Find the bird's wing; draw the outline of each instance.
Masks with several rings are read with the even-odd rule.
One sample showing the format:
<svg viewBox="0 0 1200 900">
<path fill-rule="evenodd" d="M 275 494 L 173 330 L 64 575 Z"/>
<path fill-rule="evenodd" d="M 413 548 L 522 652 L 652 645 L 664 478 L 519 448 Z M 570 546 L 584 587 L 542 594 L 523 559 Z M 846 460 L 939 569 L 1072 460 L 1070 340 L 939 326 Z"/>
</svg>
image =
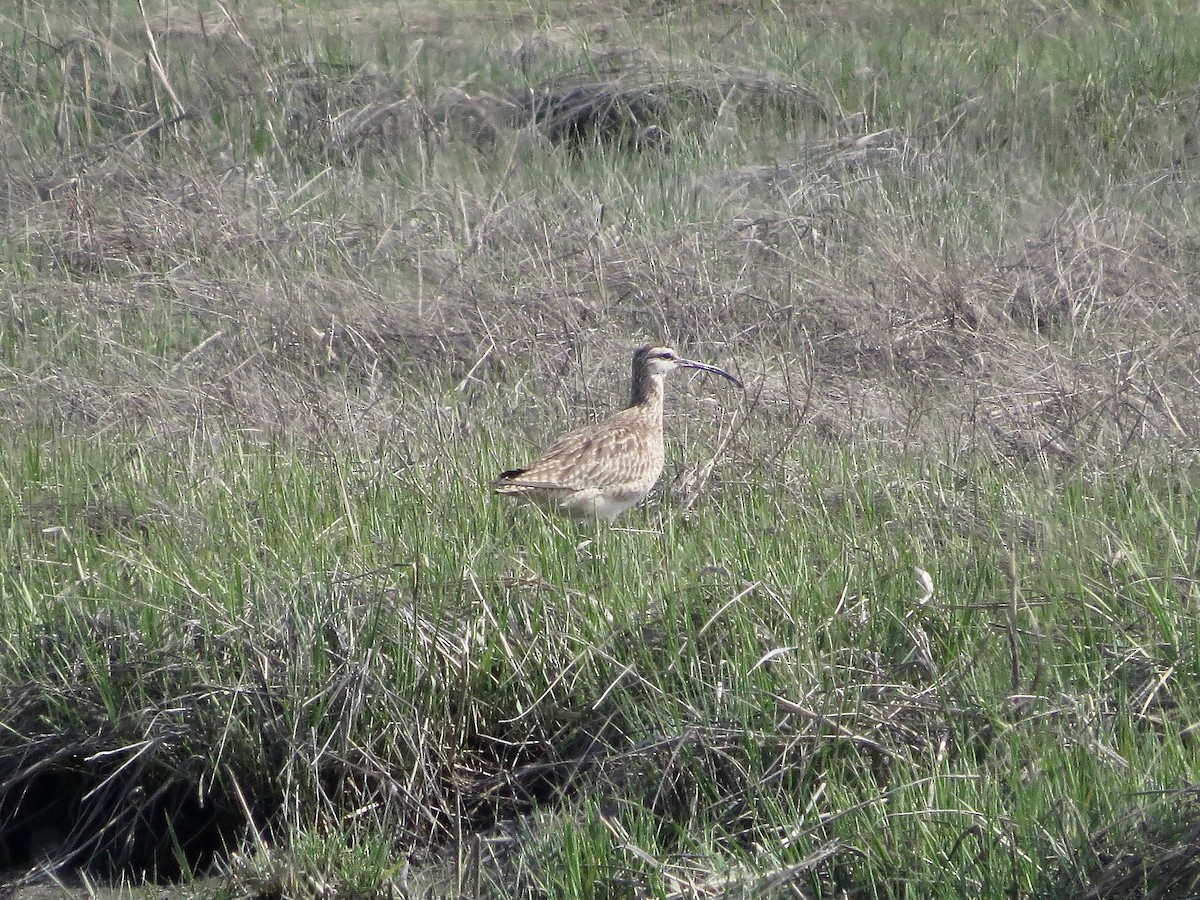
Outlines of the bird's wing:
<svg viewBox="0 0 1200 900">
<path fill-rule="evenodd" d="M 549 447 L 543 455 L 525 467 L 501 475 L 498 484 L 550 490 L 577 490 L 602 487 L 609 484 L 627 481 L 637 476 L 645 465 L 643 447 L 646 437 L 644 430 L 627 423 L 609 420 L 598 425 L 588 426 L 566 434 Z"/>
</svg>

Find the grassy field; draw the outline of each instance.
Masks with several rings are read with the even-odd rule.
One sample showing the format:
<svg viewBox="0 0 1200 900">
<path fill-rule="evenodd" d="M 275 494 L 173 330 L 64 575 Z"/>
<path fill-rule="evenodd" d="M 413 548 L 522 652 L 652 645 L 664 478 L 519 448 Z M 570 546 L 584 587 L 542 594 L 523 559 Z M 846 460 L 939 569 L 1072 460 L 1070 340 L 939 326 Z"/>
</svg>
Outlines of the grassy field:
<svg viewBox="0 0 1200 900">
<path fill-rule="evenodd" d="M 171 881 L 173 894 L 236 897 L 507 897 L 1184 898 L 1200 894 L 1200 305 L 1200 13 L 1190 4 L 936 2 L 376 3 L 19 0 L 0 12 L 0 896 L 31 898 Z M 563 430 L 623 404 L 632 350 L 649 339 L 738 373 L 748 389 L 680 373 L 668 385 L 669 462 L 658 489 L 614 528 L 573 526 L 493 497 L 488 482 Z"/>
</svg>

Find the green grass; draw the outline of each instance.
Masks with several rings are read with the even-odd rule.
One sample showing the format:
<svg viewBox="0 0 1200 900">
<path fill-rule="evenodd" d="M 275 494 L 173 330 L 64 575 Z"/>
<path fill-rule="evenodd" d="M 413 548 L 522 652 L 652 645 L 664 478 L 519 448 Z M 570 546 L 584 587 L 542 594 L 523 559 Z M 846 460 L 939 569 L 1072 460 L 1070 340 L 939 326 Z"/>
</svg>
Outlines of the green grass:
<svg viewBox="0 0 1200 900">
<path fill-rule="evenodd" d="M 293 896 L 762 897 L 800 888 L 818 897 L 1134 896 L 1143 881 L 1187 897 L 1196 833 L 1197 589 L 1196 172 L 1200 15 L 1177 4 L 1038 6 L 900 1 L 881 8 L 667 5 L 644 11 L 557 4 L 493 6 L 246 4 L 232 10 L 28 3 L 0 16 L 0 406 L 0 879 L 15 882 L 49 856 L 64 879 L 182 879 L 181 892 Z M 487 482 L 560 431 L 621 404 L 631 348 L 651 337 L 738 371 L 749 392 L 678 377 L 668 404 L 671 449 L 661 488 L 616 529 L 575 527 L 492 497 Z M 663 144 L 637 145 L 621 118 L 536 137 L 512 98 L 586 83 L 629 91 L 622 102 L 667 133 Z"/>
<path fill-rule="evenodd" d="M 24 560 L 5 572 L 5 678 L 63 695 L 59 727 L 74 727 L 79 690 L 95 691 L 121 745 L 162 727 L 131 714 L 189 695 L 180 745 L 162 744 L 159 765 L 209 742 L 208 778 L 264 779 L 288 812 L 295 872 L 315 867 L 349 894 L 399 875 L 397 852 L 345 814 L 343 793 L 374 794 L 371 779 L 397 779 L 408 791 L 371 814 L 421 834 L 431 828 L 416 804 L 506 818 L 549 789 L 550 832 L 517 816 L 519 868 L 484 875 L 563 896 L 587 896 L 629 868 L 666 891 L 673 859 L 712 873 L 771 871 L 799 862 L 830 840 L 845 848 L 838 879 L 933 896 L 1030 890 L 1085 850 L 1088 833 L 1121 814 L 1137 793 L 1193 783 L 1197 762 L 1181 729 L 1197 714 L 1191 602 L 1179 587 L 1195 568 L 1186 541 L 1197 488 L 1178 480 L 1163 494 L 1131 493 L 1126 484 L 1075 479 L 1051 486 L 1070 501 L 1053 509 L 1044 478 L 1002 481 L 984 471 L 967 487 L 947 468 L 815 452 L 803 461 L 821 482 L 799 497 L 760 477 L 726 489 L 682 520 L 672 508 L 631 517 L 651 530 L 580 532 L 508 510 L 469 483 L 501 460 L 475 440 L 459 444 L 434 482 L 381 472 L 378 461 L 344 452 L 316 457 L 277 446 L 238 443 L 205 458 L 203 479 L 115 437 L 102 448 L 41 435 L 9 447 L 7 557 Z M 1018 509 L 1041 534 L 1036 547 L 1017 551 L 1024 589 L 1015 614 L 1018 684 L 1011 684 L 1003 545 L 985 524 L 1005 521 Z M 320 784 L 339 765 L 363 768 L 364 783 Z M 929 568 L 937 592 L 923 605 L 912 566 Z M 15 484 L 49 507 L 26 519 Z M 271 714 L 241 694 L 268 691 Z M 60 651 L 30 655 L 52 633 Z M 279 773 L 255 767 L 286 752 Z M 122 623 L 98 639 L 96 620 Z M 414 766 L 451 769 L 414 776 Z"/>
</svg>

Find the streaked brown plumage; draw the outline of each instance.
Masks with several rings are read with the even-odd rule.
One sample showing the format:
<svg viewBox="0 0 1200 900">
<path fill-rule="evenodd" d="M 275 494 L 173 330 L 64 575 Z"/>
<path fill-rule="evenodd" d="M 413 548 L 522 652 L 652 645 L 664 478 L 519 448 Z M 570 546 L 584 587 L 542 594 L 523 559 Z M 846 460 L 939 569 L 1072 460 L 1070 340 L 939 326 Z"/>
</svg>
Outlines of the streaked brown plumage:
<svg viewBox="0 0 1200 900">
<path fill-rule="evenodd" d="M 634 353 L 630 403 L 626 409 L 600 422 L 571 431 L 552 444 L 541 457 L 523 467 L 502 472 L 494 483 L 496 493 L 517 497 L 566 514 L 576 519 L 601 518 L 610 522 L 647 495 L 660 476 L 664 462 L 663 427 L 663 385 L 666 375 L 678 368 L 692 368 L 719 374 L 741 387 L 741 382 L 723 369 L 679 357 L 672 348 L 646 344 Z"/>
</svg>

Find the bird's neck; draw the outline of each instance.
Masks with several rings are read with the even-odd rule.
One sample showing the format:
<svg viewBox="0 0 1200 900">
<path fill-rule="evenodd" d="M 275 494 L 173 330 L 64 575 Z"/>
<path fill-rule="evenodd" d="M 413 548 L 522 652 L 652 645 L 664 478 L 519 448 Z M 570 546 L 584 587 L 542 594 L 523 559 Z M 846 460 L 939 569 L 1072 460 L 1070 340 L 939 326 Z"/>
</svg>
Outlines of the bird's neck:
<svg viewBox="0 0 1200 900">
<path fill-rule="evenodd" d="M 629 407 L 637 407 L 647 410 L 650 414 L 661 416 L 663 404 L 663 378 L 646 373 L 638 373 L 633 380 Z"/>
</svg>

